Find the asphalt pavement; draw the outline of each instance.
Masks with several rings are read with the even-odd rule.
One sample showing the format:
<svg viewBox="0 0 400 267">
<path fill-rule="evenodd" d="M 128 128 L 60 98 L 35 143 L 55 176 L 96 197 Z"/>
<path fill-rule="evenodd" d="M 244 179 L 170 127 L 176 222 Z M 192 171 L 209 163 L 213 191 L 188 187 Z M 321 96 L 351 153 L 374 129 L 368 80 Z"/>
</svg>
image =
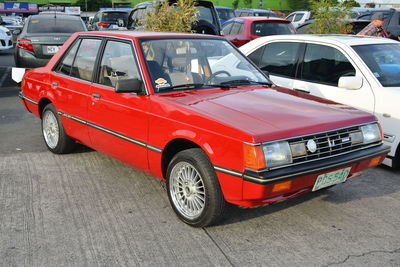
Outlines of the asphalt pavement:
<svg viewBox="0 0 400 267">
<path fill-rule="evenodd" d="M 187 226 L 175 216 L 169 204 L 164 182 L 129 167 L 95 151 L 82 146 L 74 153 L 66 155 L 55 155 L 47 151 L 42 139 L 39 120 L 24 109 L 18 97 L 18 89 L 10 79 L 12 53 L 0 54 L 0 101 L 0 266 L 244 266 L 400 266 L 400 170 L 379 167 L 366 171 L 362 176 L 328 190 L 320 191 L 257 209 L 244 209 L 236 207 L 229 207 L 222 222 L 216 226 L 198 229 Z"/>
</svg>

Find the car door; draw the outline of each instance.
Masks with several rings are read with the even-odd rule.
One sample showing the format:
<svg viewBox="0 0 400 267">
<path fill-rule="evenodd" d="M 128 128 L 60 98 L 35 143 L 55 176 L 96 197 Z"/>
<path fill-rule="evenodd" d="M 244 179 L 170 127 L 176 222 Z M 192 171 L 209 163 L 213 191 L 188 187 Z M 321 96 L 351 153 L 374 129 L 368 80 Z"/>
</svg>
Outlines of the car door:
<svg viewBox="0 0 400 267">
<path fill-rule="evenodd" d="M 300 42 L 276 41 L 278 42 L 272 42 L 262 46 L 253 52 L 248 55 L 248 56 L 262 71 L 267 72 L 270 76 L 271 80 L 276 84 L 283 87 L 293 89 L 293 82 L 295 78 L 298 65 L 298 59 L 301 47 L 304 43 Z"/>
<path fill-rule="evenodd" d="M 229 40 L 237 47 L 239 47 L 249 41 L 249 37 L 245 37 L 247 36 L 244 34 L 243 35 L 244 25 L 245 22 L 242 20 L 235 20 L 235 21 L 230 31 L 229 36 Z"/>
<path fill-rule="evenodd" d="M 293 89 L 310 93 L 314 95 L 352 106 L 373 113 L 375 101 L 373 92 L 369 83 L 360 70 L 342 49 L 326 44 L 318 44 L 308 43 L 305 48 L 303 58 L 296 79 L 293 83 Z M 339 88 L 338 85 L 339 78 L 343 76 L 358 76 L 362 78 L 363 82 L 361 88 L 356 90 L 352 89 Z"/>
<path fill-rule="evenodd" d="M 96 85 L 92 87 L 92 96 L 88 111 L 89 117 L 89 133 L 92 145 L 95 149 L 136 167 L 146 169 L 148 166 L 146 145 L 148 132 L 148 116 L 149 100 L 148 96 L 131 93 L 115 93 L 116 82 L 120 80 L 137 78 L 143 80 L 131 42 L 127 41 L 108 39 L 104 47 L 104 50 L 97 69 L 98 77 L 96 80 Z"/>
<path fill-rule="evenodd" d="M 94 65 L 101 43 L 101 39 L 91 38 L 78 38 L 65 54 L 55 69 L 51 76 L 51 87 L 57 98 L 56 108 L 60 115 L 66 133 L 83 144 L 90 145 L 90 142 L 86 123 L 87 117 L 88 106 L 91 96 L 92 77 Z"/>
</svg>

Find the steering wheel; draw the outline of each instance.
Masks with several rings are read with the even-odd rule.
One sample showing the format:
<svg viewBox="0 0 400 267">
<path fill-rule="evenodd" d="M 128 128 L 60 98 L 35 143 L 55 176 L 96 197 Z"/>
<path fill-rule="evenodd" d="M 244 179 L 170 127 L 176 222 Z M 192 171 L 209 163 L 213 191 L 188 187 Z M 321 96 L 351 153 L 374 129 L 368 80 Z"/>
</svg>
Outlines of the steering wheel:
<svg viewBox="0 0 400 267">
<path fill-rule="evenodd" d="M 217 76 L 221 74 L 225 74 L 229 77 L 231 77 L 231 74 L 228 72 L 224 70 L 219 70 L 221 71 L 218 71 L 214 73 L 208 78 L 205 80 L 204 84 L 206 84 L 210 81 Z"/>
</svg>

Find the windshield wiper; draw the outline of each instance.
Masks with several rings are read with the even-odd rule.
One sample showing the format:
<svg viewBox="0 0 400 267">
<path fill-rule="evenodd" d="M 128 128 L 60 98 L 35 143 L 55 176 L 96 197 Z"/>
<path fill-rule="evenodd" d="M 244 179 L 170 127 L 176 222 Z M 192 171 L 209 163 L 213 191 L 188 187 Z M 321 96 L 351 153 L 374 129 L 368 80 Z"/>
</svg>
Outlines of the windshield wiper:
<svg viewBox="0 0 400 267">
<path fill-rule="evenodd" d="M 221 85 L 235 85 L 250 84 L 254 83 L 257 84 L 270 86 L 273 84 L 269 82 L 262 82 L 251 80 L 242 79 L 240 80 L 233 80 L 229 81 L 221 82 Z"/>
<path fill-rule="evenodd" d="M 231 87 L 229 85 L 219 84 L 210 84 L 196 83 L 193 83 L 189 84 L 182 84 L 173 86 L 165 87 L 160 88 L 160 89 L 165 90 L 182 89 L 198 89 L 206 87 L 204 86 L 211 87 L 229 88 Z"/>
</svg>

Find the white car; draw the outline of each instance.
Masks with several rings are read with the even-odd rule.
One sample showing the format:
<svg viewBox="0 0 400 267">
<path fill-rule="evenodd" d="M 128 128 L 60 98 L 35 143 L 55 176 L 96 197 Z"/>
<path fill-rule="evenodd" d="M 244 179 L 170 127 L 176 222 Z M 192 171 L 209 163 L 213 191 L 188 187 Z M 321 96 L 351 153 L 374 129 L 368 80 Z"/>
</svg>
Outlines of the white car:
<svg viewBox="0 0 400 267">
<path fill-rule="evenodd" d="M 295 11 L 287 16 L 286 19 L 287 20 L 291 21 L 295 29 L 296 28 L 300 26 L 300 25 L 304 23 L 311 18 L 312 14 L 311 11 Z"/>
<path fill-rule="evenodd" d="M 344 35 L 282 35 L 258 38 L 241 47 L 239 49 L 264 71 L 268 72 L 272 81 L 277 85 L 328 99 L 364 110 L 375 114 L 381 123 L 383 130 L 385 143 L 391 146 L 391 151 L 383 164 L 394 167 L 400 167 L 400 109 L 399 105 L 400 99 L 400 42 L 384 38 Z"/>
<path fill-rule="evenodd" d="M 11 49 L 13 47 L 12 38 L 11 32 L 6 28 L 2 26 L 0 26 L 0 51 Z"/>
</svg>

